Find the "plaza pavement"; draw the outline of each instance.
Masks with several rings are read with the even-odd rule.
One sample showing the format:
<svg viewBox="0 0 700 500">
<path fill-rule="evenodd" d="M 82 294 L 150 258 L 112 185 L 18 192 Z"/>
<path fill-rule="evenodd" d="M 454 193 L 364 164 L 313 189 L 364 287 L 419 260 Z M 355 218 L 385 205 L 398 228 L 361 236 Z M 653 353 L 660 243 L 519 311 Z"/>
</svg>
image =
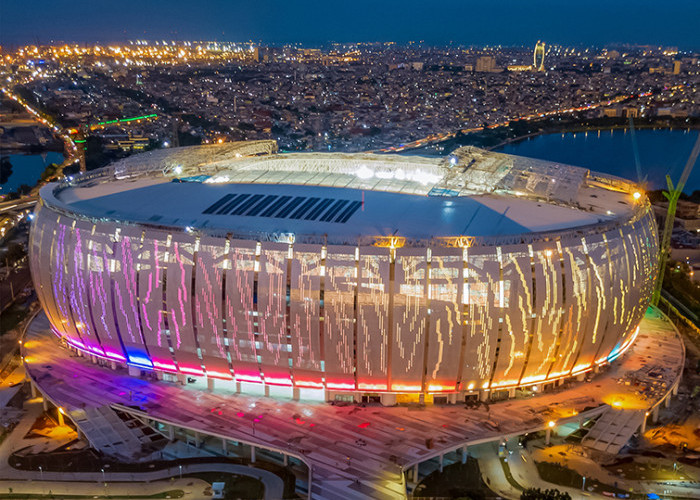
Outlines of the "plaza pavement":
<svg viewBox="0 0 700 500">
<path fill-rule="evenodd" d="M 68 412 L 106 404 L 135 405 L 152 418 L 212 436 L 254 445 L 299 457 L 312 469 L 312 498 L 374 499 L 405 498 L 404 472 L 422 462 L 463 447 L 546 428 L 550 420 L 560 423 L 578 420 L 592 412 L 603 412 L 611 404 L 640 409 L 651 409 L 668 396 L 680 377 L 684 360 L 683 343 L 673 325 L 656 311 L 649 310 L 642 322 L 638 338 L 628 352 L 590 382 L 575 383 L 533 397 L 512 399 L 471 408 L 460 405 L 413 407 L 337 406 L 321 403 L 267 398 L 217 390 L 199 390 L 173 383 L 129 377 L 124 369 L 111 370 L 60 346 L 43 315 L 38 316 L 27 331 L 24 347 L 25 362 L 29 376 L 45 396 Z M 630 374 L 635 374 L 634 383 L 630 383 Z M 644 373 L 655 375 L 646 379 Z"/>
<path fill-rule="evenodd" d="M 523 489 L 532 488 L 548 489 L 555 488 L 570 495 L 572 500 L 607 499 L 611 496 L 592 492 L 587 489 L 569 487 L 548 483 L 540 478 L 535 462 L 544 461 L 542 454 L 553 454 L 556 458 L 547 461 L 559 463 L 590 479 L 594 478 L 604 484 L 613 485 L 626 490 L 646 494 L 653 493 L 661 497 L 700 498 L 700 489 L 697 482 L 697 469 L 679 474 L 685 480 L 671 481 L 659 481 L 624 479 L 616 476 L 602 467 L 592 458 L 584 457 L 572 451 L 565 445 L 536 449 L 544 444 L 540 441 L 529 441 L 526 449 L 520 446 L 517 439 L 509 439 L 506 445 L 508 465 L 513 478 L 522 489 L 516 488 L 507 481 L 498 456 L 498 443 L 488 443 L 480 446 L 473 451 L 477 457 L 484 481 L 489 478 L 492 489 L 501 496 L 515 500 L 519 499 Z M 640 461 L 645 457 L 639 457 Z"/>
<path fill-rule="evenodd" d="M 182 475 L 207 472 L 219 472 L 253 477 L 262 481 L 265 486 L 265 500 L 275 500 L 282 497 L 284 486 L 283 481 L 271 472 L 241 465 L 217 463 L 189 464 L 182 465 L 182 469 L 176 466 L 159 470 L 136 473 L 126 472 L 122 473 L 116 472 L 73 473 L 66 472 L 30 471 L 16 469 L 6 460 L 0 460 L 0 493 L 9 492 L 10 487 L 14 493 L 47 494 L 50 490 L 53 494 L 96 495 L 150 495 L 169 490 L 184 490 L 186 499 L 197 499 L 210 498 L 203 492 L 210 486 L 207 482 L 193 478 L 178 478 Z M 0 445 L 0 457 L 9 457 L 13 452 L 46 438 L 23 439 L 35 421 L 44 412 L 41 398 L 35 398 L 25 403 L 25 414 L 20 422 Z"/>
</svg>

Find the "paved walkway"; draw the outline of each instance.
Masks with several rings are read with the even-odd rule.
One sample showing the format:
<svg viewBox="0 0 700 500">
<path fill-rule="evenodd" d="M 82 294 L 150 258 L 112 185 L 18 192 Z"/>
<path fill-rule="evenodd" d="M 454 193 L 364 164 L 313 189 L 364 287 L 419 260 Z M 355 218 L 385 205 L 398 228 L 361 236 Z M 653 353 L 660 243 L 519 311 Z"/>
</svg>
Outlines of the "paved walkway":
<svg viewBox="0 0 700 500">
<path fill-rule="evenodd" d="M 101 472 L 91 473 L 49 472 L 25 471 L 13 469 L 9 471 L 6 469 L 0 473 L 0 485 L 9 486 L 13 483 L 24 484 L 22 480 L 29 481 L 51 483 L 55 485 L 64 482 L 86 484 L 88 489 L 95 491 L 94 485 L 99 484 L 97 490 L 103 494 L 104 490 L 103 476 Z M 283 497 L 284 484 L 280 478 L 271 472 L 241 465 L 229 464 L 188 464 L 182 466 L 182 476 L 193 473 L 216 472 L 235 474 L 252 477 L 262 481 L 265 486 L 264 499 L 269 500 L 276 500 Z M 166 469 L 139 473 L 125 473 L 105 472 L 104 479 L 108 484 L 125 491 L 130 491 L 143 495 L 143 489 L 149 484 L 157 481 L 159 485 L 155 492 L 176 488 L 170 486 L 171 482 L 162 481 L 172 478 L 180 478 L 180 466 L 173 466 Z M 183 478 L 184 482 L 193 482 L 192 478 Z"/>
<path fill-rule="evenodd" d="M 334 406 L 323 403 L 300 402 L 239 394 L 220 388 L 214 391 L 199 390 L 177 384 L 129 377 L 124 369 L 112 371 L 60 347 L 55 337 L 48 331 L 46 317 L 39 316 L 30 327 L 25 344 L 25 359 L 30 376 L 50 399 L 70 411 L 108 404 L 136 405 L 151 417 L 209 435 L 256 445 L 300 457 L 313 468 L 312 498 L 358 498 L 390 499 L 406 497 L 402 471 L 415 464 L 466 445 L 471 445 L 544 428 L 551 419 L 560 422 L 577 420 L 583 411 L 602 411 L 615 401 L 634 408 L 650 408 L 668 394 L 651 386 L 651 380 L 644 379 L 643 370 L 651 371 L 651 367 L 662 367 L 666 388 L 673 386 L 680 375 L 684 357 L 682 341 L 671 324 L 657 313 L 649 312 L 644 319 L 635 345 L 608 370 L 594 378 L 592 382 L 575 384 L 566 389 L 541 394 L 536 397 L 509 400 L 468 409 L 460 405 L 423 407 Z M 642 385 L 626 384 L 630 373 L 639 375 Z M 425 445 L 429 438 L 433 447 Z"/>
<path fill-rule="evenodd" d="M 179 478 L 180 474 L 211 472 L 220 472 L 252 477 L 263 482 L 265 489 L 265 500 L 272 500 L 283 498 L 284 484 L 281 478 L 268 471 L 235 464 L 191 464 L 183 465 L 181 471 L 178 465 L 165 469 L 140 473 L 116 473 L 110 472 L 80 473 L 15 470 L 6 460 L 0 460 L 0 493 L 5 488 L 13 488 L 14 493 L 27 492 L 39 493 L 43 490 L 50 490 L 55 494 L 68 493 L 98 495 L 105 494 L 103 479 L 110 485 L 109 494 L 146 494 L 145 491 L 156 493 L 171 489 L 181 489 L 190 491 L 188 498 L 206 498 L 202 491 L 210 484 L 193 478 L 178 480 L 177 484 L 163 481 L 172 478 Z M 26 413 L 10 435 L 0 445 L 0 457 L 8 457 L 15 451 L 29 445 L 33 440 L 23 439 L 35 421 L 44 412 L 40 397 L 25 403 Z M 188 482 L 194 485 L 202 483 L 195 488 L 191 486 L 185 488 Z"/>
<path fill-rule="evenodd" d="M 0 493 L 9 493 L 11 488 L 13 494 L 46 495 L 50 493 L 54 495 L 99 496 L 142 496 L 153 495 L 172 490 L 180 490 L 184 492 L 183 500 L 202 500 L 211 498 L 211 494 L 205 494 L 205 490 L 210 487 L 209 483 L 195 478 L 184 478 L 170 481 L 160 481 L 149 483 L 136 482 L 132 483 L 116 483 L 88 482 L 52 481 L 47 480 L 41 481 L 0 480 Z"/>
<path fill-rule="evenodd" d="M 498 443 L 488 443 L 470 449 L 470 453 L 477 458 L 484 482 L 498 495 L 514 500 L 519 499 L 523 489 L 530 488 L 550 489 L 555 488 L 570 495 L 573 500 L 586 500 L 591 499 L 602 500 L 611 498 L 609 496 L 577 488 L 558 485 L 542 480 L 535 464 L 535 457 L 530 451 L 518 445 L 518 439 L 512 439 L 507 442 L 506 450 L 513 453 L 507 453 L 507 465 L 516 486 L 507 479 L 498 454 Z M 594 478 L 604 484 L 615 485 L 622 489 L 645 493 L 654 493 L 662 497 L 700 498 L 700 489 L 688 482 L 678 481 L 671 482 L 626 480 L 615 476 L 591 459 L 568 454 L 556 461 L 590 479 Z M 537 453 L 557 453 L 567 446 L 553 446 Z"/>
</svg>

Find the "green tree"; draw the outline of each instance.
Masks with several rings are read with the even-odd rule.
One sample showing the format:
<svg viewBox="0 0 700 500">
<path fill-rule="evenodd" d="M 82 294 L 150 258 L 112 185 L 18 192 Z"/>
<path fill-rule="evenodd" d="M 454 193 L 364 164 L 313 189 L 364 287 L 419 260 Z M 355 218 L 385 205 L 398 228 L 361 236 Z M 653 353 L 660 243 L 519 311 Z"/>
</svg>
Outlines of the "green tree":
<svg viewBox="0 0 700 500">
<path fill-rule="evenodd" d="M 565 492 L 562 492 L 556 489 L 552 489 L 542 490 L 538 488 L 528 488 L 523 491 L 521 495 L 521 500 L 572 500 L 569 494 Z"/>
</svg>

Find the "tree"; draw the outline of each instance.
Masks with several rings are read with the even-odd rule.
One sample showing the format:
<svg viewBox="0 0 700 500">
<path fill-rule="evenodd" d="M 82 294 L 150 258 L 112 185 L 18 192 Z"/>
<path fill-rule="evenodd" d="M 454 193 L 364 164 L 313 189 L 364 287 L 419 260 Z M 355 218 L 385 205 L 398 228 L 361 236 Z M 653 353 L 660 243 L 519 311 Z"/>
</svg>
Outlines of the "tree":
<svg viewBox="0 0 700 500">
<path fill-rule="evenodd" d="M 29 195 L 32 189 L 32 186 L 25 184 L 21 184 L 16 190 L 16 192 L 21 196 Z"/>
<path fill-rule="evenodd" d="M 11 242 L 8 246 L 6 251 L 3 257 L 3 262 L 8 265 L 13 265 L 24 258 L 27 254 L 25 248 L 20 244 L 15 242 Z"/>
<path fill-rule="evenodd" d="M 523 491 L 521 495 L 521 500 L 572 500 L 569 494 L 565 492 L 562 492 L 556 489 L 552 489 L 542 490 L 538 488 L 528 488 Z"/>
<path fill-rule="evenodd" d="M 39 180 L 43 182 L 52 180 L 60 174 L 60 165 L 54 163 L 51 163 L 46 167 Z"/>
<path fill-rule="evenodd" d="M 13 172 L 13 167 L 8 157 L 3 157 L 5 158 L 0 159 L 0 184 L 5 184 Z"/>
</svg>

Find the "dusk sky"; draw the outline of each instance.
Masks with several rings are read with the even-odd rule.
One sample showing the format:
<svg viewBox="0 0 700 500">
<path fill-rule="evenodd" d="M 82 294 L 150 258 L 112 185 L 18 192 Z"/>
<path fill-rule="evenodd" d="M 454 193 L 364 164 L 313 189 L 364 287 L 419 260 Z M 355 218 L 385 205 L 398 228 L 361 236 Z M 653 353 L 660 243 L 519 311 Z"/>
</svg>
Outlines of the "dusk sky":
<svg viewBox="0 0 700 500">
<path fill-rule="evenodd" d="M 700 0 L 677 0 L 672 2 L 655 0 L 450 0 L 439 2 L 408 0 L 376 0 L 336 1 L 303 0 L 208 1 L 158 0 L 78 0 L 66 1 L 44 0 L 1 0 L 0 5 L 0 41 L 3 45 L 58 41 L 101 42 L 135 39 L 191 39 L 241 41 L 252 40 L 267 44 L 298 42 L 309 45 L 333 41 L 397 41 L 423 40 L 431 44 L 445 44 L 451 41 L 464 44 L 531 45 L 539 39 L 566 45 L 602 45 L 618 43 L 632 43 L 677 46 L 681 49 L 700 49 L 700 35 L 697 31 L 697 23 L 700 18 Z"/>
</svg>

